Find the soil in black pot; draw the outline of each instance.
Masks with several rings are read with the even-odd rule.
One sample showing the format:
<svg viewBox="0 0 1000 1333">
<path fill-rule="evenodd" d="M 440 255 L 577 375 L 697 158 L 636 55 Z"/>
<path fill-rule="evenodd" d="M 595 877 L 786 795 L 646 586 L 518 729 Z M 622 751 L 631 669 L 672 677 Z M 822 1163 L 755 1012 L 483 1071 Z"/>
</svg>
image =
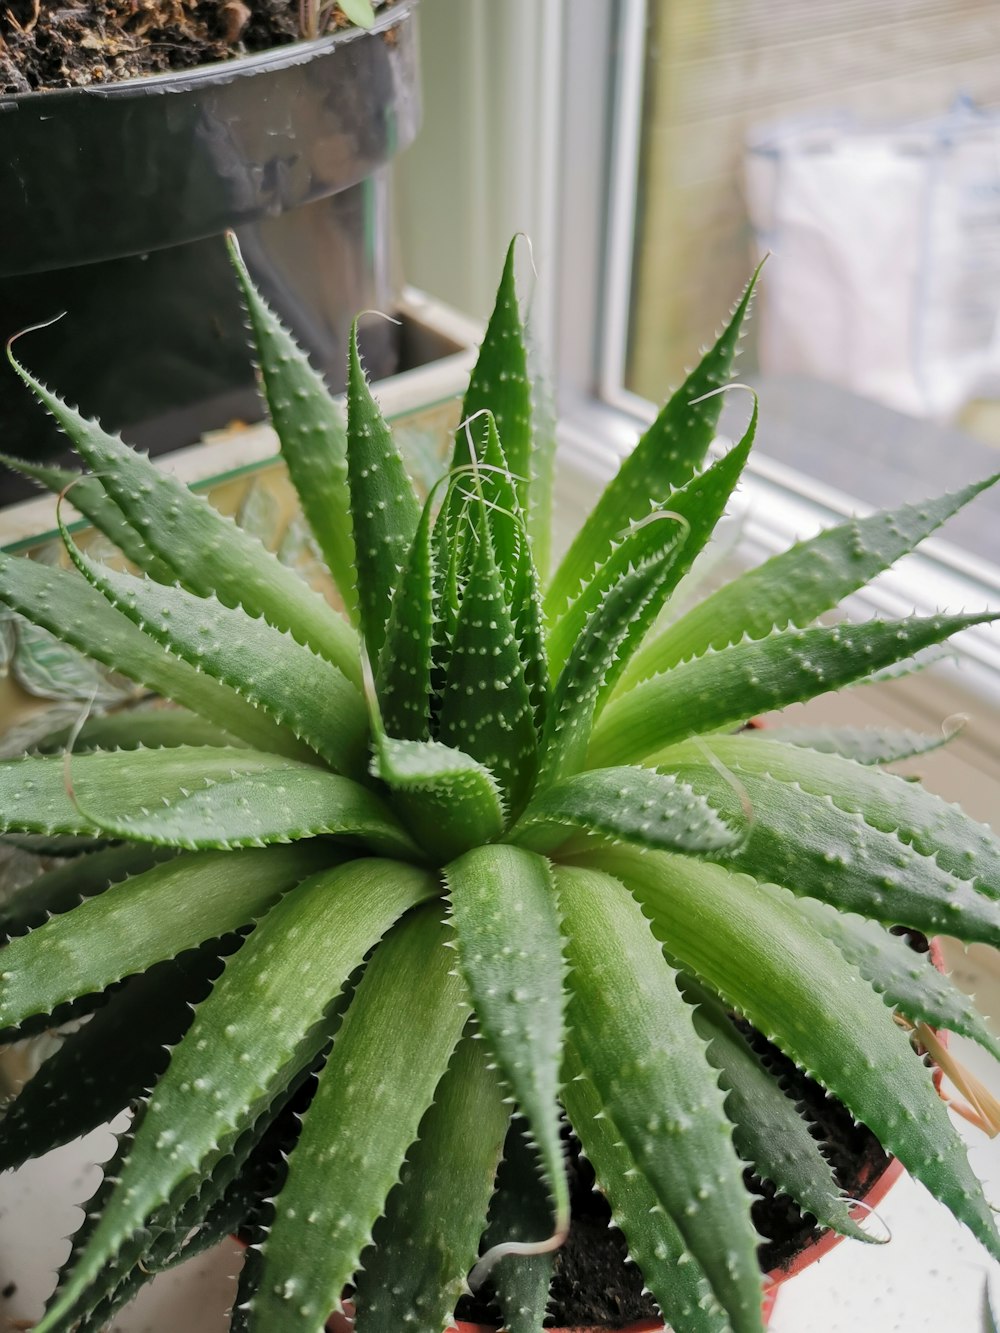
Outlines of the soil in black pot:
<svg viewBox="0 0 1000 1333">
<path fill-rule="evenodd" d="M 0 10 L 0 93 L 14 94 L 46 89 L 94 85 L 205 64 L 295 41 L 300 37 L 297 0 L 9 0 Z"/>
</svg>

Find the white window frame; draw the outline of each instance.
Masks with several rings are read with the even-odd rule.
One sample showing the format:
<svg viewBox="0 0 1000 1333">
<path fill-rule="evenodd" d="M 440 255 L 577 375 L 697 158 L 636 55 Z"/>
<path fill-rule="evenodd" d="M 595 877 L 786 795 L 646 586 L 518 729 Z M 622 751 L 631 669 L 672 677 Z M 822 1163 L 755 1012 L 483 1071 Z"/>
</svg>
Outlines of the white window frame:
<svg viewBox="0 0 1000 1333">
<path fill-rule="evenodd" d="M 535 324 L 543 344 L 553 349 L 561 419 L 560 481 L 581 500 L 611 474 L 656 409 L 624 387 L 639 165 L 647 0 L 422 0 L 424 38 L 446 47 L 433 57 L 462 78 L 468 95 L 489 84 L 485 104 L 471 108 L 460 138 L 461 151 L 449 157 L 450 209 L 442 216 L 439 200 L 425 199 L 423 208 L 437 208 L 435 225 L 404 241 L 410 279 L 422 286 L 421 265 L 453 282 L 444 295 L 481 317 L 496 277 L 497 258 L 513 231 L 530 234 L 539 275 L 534 290 Z M 1000 606 L 1000 569 L 936 536 L 848 604 L 858 615 Z M 740 494 L 748 558 L 759 559 L 866 506 L 758 452 L 751 459 Z M 990 703 L 1000 717 L 1000 628 L 978 627 L 960 636 L 960 688 Z M 420 206 L 421 173 L 442 147 L 427 136 L 403 162 L 404 229 L 410 221 L 407 194 Z M 437 77 L 426 82 L 425 101 L 440 97 L 454 119 L 455 87 Z M 932 697 L 940 675 L 927 675 L 928 712 L 939 712 Z M 463 269 L 456 279 L 451 256 L 461 254 Z M 467 230 L 472 215 L 478 220 L 472 247 Z"/>
</svg>

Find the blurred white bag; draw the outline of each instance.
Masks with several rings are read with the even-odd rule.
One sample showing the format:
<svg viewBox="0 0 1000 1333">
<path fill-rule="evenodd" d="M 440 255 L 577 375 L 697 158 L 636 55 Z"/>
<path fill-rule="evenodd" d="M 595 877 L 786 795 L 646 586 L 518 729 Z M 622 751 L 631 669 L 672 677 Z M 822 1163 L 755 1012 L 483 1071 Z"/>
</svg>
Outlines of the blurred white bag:
<svg viewBox="0 0 1000 1333">
<path fill-rule="evenodd" d="M 996 392 L 1000 376 L 1000 117 L 963 103 L 936 120 L 870 130 L 841 115 L 768 127 L 752 135 L 746 156 L 746 186 L 750 216 L 761 251 L 773 250 L 764 285 L 758 349 L 763 372 L 810 374 L 912 414 L 944 418 L 954 415 L 968 399 Z"/>
</svg>

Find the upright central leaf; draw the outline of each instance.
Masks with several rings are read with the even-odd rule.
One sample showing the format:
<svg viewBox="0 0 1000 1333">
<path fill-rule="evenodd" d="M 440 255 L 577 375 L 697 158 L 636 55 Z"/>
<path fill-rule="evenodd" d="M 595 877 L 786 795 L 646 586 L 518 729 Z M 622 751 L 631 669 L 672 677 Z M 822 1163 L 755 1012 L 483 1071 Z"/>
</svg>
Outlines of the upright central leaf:
<svg viewBox="0 0 1000 1333">
<path fill-rule="evenodd" d="M 532 390 L 528 375 L 527 357 L 514 276 L 516 237 L 509 246 L 495 305 L 465 397 L 462 410 L 463 423 L 485 409 L 492 414 L 515 485 L 521 510 L 528 515 L 532 460 L 531 441 Z M 463 427 L 456 434 L 452 466 L 458 468 L 470 463 L 469 443 Z"/>
<path fill-rule="evenodd" d="M 357 584 L 361 626 L 372 668 L 377 669 L 394 591 L 420 518 L 420 506 L 389 428 L 371 394 L 360 359 L 356 324 L 352 327 L 348 369 L 348 475 L 354 531 Z"/>
<path fill-rule="evenodd" d="M 504 594 L 503 581 L 495 557 L 484 509 L 480 506 L 475 531 L 476 542 L 472 567 L 457 616 L 439 716 L 439 739 L 463 750 L 491 770 L 500 784 L 514 813 L 521 807 L 534 777 L 536 758 L 536 737 L 533 707 L 513 621 Z"/>
</svg>

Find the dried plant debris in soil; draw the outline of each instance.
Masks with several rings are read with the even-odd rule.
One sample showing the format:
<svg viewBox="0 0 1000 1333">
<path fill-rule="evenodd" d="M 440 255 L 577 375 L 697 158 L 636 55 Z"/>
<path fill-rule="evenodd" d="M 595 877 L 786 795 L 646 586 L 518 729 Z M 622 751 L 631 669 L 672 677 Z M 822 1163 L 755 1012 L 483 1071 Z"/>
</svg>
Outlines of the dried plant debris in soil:
<svg viewBox="0 0 1000 1333">
<path fill-rule="evenodd" d="M 298 39 L 298 6 L 291 0 L 78 0 L 9 0 L 0 11 L 0 89 L 6 94 L 108 83 L 173 70 L 180 70 L 290 43 Z"/>
</svg>

